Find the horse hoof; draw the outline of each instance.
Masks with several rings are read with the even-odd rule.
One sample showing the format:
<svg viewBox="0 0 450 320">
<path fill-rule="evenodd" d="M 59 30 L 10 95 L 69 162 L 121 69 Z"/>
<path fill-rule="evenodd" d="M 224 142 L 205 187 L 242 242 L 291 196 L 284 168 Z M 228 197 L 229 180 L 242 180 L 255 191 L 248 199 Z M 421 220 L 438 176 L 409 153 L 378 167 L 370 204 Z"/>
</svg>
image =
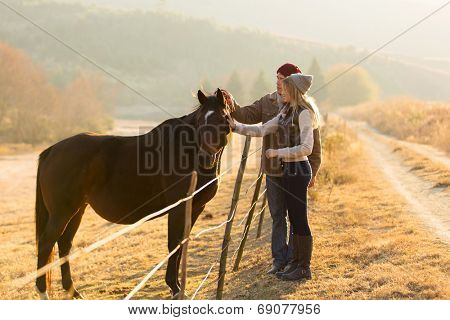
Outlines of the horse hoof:
<svg viewBox="0 0 450 320">
<path fill-rule="evenodd" d="M 79 299 L 85 300 L 84 299 L 84 298 L 75 288 L 71 287 L 68 291 L 67 289 L 66 298 L 66 300 Z"/>
<path fill-rule="evenodd" d="M 74 290 L 74 293 L 73 298 L 76 299 L 84 300 L 85 299 L 83 295 L 76 290 Z"/>
<path fill-rule="evenodd" d="M 48 295 L 46 291 L 44 292 L 38 291 L 40 290 L 36 288 L 38 293 L 41 300 L 50 300 Z"/>
<path fill-rule="evenodd" d="M 172 300 L 176 300 L 178 297 L 180 291 L 179 290 L 175 291 L 172 289 L 170 289 L 170 293 L 172 297 Z"/>
</svg>

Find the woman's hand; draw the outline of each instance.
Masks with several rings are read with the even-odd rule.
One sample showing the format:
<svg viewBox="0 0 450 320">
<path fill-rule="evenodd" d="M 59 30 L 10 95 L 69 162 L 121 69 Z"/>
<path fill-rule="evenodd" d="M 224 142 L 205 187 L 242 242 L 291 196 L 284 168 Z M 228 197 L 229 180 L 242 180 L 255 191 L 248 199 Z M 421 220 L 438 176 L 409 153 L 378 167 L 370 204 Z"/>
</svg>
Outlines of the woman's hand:
<svg viewBox="0 0 450 320">
<path fill-rule="evenodd" d="M 279 156 L 278 155 L 278 151 L 275 149 L 267 149 L 265 153 L 265 155 L 267 158 L 271 158 Z"/>
<path fill-rule="evenodd" d="M 236 124 L 234 120 L 230 114 L 229 113 L 225 115 L 225 117 L 228 122 L 231 129 L 232 130 L 234 130 L 236 128 Z"/>
<path fill-rule="evenodd" d="M 309 185 L 308 186 L 309 188 L 313 188 L 315 185 L 316 178 L 317 177 L 313 176 L 310 181 Z"/>
</svg>

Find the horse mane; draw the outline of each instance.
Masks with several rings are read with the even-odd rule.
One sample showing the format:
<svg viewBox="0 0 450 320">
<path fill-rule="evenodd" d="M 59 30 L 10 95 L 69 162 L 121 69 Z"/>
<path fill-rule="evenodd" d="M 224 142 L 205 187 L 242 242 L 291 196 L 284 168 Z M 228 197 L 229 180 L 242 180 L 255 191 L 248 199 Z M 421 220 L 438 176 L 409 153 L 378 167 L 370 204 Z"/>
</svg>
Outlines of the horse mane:
<svg viewBox="0 0 450 320">
<path fill-rule="evenodd" d="M 202 107 L 202 105 L 200 104 L 198 104 L 196 105 L 192 108 L 193 113 L 194 112 L 195 112 L 199 111 Z"/>
</svg>

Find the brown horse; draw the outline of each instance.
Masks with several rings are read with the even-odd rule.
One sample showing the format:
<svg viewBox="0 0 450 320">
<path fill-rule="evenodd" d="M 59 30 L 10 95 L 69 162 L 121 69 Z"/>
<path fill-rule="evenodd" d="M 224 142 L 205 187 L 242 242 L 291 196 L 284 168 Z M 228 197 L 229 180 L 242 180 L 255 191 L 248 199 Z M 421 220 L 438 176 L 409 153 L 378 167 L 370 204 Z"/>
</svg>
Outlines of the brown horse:
<svg viewBox="0 0 450 320">
<path fill-rule="evenodd" d="M 200 105 L 192 114 L 181 117 L 167 120 L 144 135 L 128 137 L 84 133 L 68 138 L 53 145 L 40 154 L 37 175 L 36 202 L 36 213 L 37 269 L 43 267 L 52 260 L 54 245 L 58 243 L 59 256 L 63 257 L 69 254 L 72 246 L 72 241 L 78 229 L 88 203 L 98 215 L 111 222 L 121 224 L 131 224 L 151 213 L 161 209 L 186 196 L 192 171 L 196 170 L 198 174 L 197 190 L 220 174 L 220 161 L 223 150 L 228 141 L 230 129 L 225 117 L 233 107 L 226 91 L 218 89 L 214 95 L 208 96 L 199 90 L 197 95 Z M 168 248 L 170 252 L 179 244 L 183 235 L 185 202 L 168 212 Z M 218 184 L 217 179 L 193 198 L 192 226 L 204 208 L 217 192 Z M 178 272 L 181 253 L 181 248 L 169 259 L 165 279 L 173 295 L 179 292 Z M 61 267 L 63 289 L 67 290 L 70 297 L 83 298 L 73 285 L 69 262 L 65 262 Z M 36 286 L 42 299 L 48 299 L 47 289 L 50 284 L 50 272 L 36 279 Z"/>
</svg>

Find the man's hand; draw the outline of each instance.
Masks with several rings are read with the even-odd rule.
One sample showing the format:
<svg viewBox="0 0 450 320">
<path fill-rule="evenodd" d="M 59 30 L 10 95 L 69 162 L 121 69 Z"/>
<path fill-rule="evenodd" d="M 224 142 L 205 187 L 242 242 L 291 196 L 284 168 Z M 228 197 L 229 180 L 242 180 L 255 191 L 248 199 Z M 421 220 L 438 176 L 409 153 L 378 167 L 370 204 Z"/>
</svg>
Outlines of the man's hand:
<svg viewBox="0 0 450 320">
<path fill-rule="evenodd" d="M 223 90 L 224 95 L 226 102 L 227 105 L 229 109 L 229 113 L 230 111 L 231 113 L 235 111 L 237 103 L 235 99 L 229 91 Z"/>
<path fill-rule="evenodd" d="M 265 155 L 267 158 L 271 158 L 279 156 L 278 155 L 278 151 L 275 149 L 267 149 L 265 153 Z"/>
<path fill-rule="evenodd" d="M 312 177 L 308 186 L 310 188 L 314 187 L 316 178 L 316 176 L 312 176 Z"/>
</svg>

